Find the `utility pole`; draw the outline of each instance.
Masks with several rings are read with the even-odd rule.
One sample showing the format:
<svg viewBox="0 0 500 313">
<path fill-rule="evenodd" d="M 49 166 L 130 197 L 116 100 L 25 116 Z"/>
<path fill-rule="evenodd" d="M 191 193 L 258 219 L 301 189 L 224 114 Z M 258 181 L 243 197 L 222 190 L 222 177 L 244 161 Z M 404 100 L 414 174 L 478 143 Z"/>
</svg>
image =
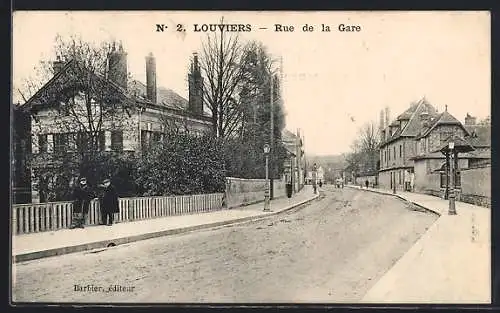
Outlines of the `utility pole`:
<svg viewBox="0 0 500 313">
<path fill-rule="evenodd" d="M 271 74 L 270 81 L 270 133 L 270 144 L 271 148 L 270 159 L 270 166 L 271 170 L 270 177 L 270 199 L 273 200 L 274 198 L 274 185 L 273 183 L 275 170 L 274 172 L 274 155 L 275 151 L 274 138 L 274 94 L 273 96 L 274 90 L 274 85 L 273 74 L 271 71 L 270 76 Z"/>
</svg>

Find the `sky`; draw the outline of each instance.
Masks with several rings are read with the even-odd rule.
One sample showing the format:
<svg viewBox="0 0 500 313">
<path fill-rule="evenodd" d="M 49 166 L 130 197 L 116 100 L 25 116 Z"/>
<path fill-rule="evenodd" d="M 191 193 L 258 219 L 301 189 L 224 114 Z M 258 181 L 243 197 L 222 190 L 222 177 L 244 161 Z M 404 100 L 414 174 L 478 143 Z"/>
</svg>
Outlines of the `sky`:
<svg viewBox="0 0 500 313">
<path fill-rule="evenodd" d="M 57 33 L 65 37 L 76 34 L 89 41 L 121 40 L 128 55 L 128 69 L 134 78 L 145 82 L 145 56 L 151 51 L 156 57 L 157 85 L 171 89 L 187 99 L 188 94 L 187 77 L 190 56 L 200 48 L 208 33 L 194 31 L 194 24 L 218 24 L 222 16 L 226 24 L 251 24 L 252 31 L 239 33 L 241 41 L 258 40 L 266 46 L 274 58 L 282 58 L 284 76 L 283 97 L 286 114 L 286 128 L 294 132 L 300 129 L 304 139 L 306 153 L 316 155 L 329 155 L 349 152 L 358 130 L 363 124 L 372 121 L 378 123 L 380 110 L 389 106 L 392 119 L 409 107 L 411 102 L 424 97 L 441 112 L 447 106 L 450 113 L 462 121 L 467 113 L 482 119 L 491 113 L 490 17 L 488 12 L 458 11 L 413 12 L 395 11 L 317 12 L 151 11 L 119 11 L 87 12 L 83 11 L 31 12 L 16 11 L 13 16 L 13 91 L 22 86 L 23 80 L 31 78 L 40 61 L 56 59 L 53 47 Z M 360 26 L 360 32 L 339 32 L 339 24 Z M 274 29 L 276 24 L 294 26 L 294 32 L 279 32 Z M 156 24 L 168 25 L 166 32 L 156 32 Z M 304 32 L 302 27 L 306 25 L 315 27 L 313 32 Z M 177 33 L 176 24 L 182 24 L 187 31 Z M 329 26 L 331 32 L 321 32 L 322 24 Z M 20 101 L 18 94 L 13 93 L 13 102 Z"/>
</svg>

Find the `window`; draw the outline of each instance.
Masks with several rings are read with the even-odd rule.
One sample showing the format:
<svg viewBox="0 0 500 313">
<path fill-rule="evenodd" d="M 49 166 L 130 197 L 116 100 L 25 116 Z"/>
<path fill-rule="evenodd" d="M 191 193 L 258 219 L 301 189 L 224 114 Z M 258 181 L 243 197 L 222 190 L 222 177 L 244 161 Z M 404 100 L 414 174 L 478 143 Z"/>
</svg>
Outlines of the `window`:
<svg viewBox="0 0 500 313">
<path fill-rule="evenodd" d="M 447 176 L 445 172 L 441 172 L 440 175 L 440 187 L 442 188 L 446 188 L 446 182 Z"/>
<path fill-rule="evenodd" d="M 391 160 L 391 156 L 390 149 L 389 147 L 387 151 L 388 157 L 389 162 Z"/>
<path fill-rule="evenodd" d="M 112 131 L 111 134 L 111 149 L 114 151 L 122 151 L 123 149 L 123 131 L 119 130 L 115 131 Z"/>
<path fill-rule="evenodd" d="M 402 145 L 400 145 L 399 148 L 399 157 L 402 158 Z"/>
<path fill-rule="evenodd" d="M 75 133 L 68 133 L 67 136 L 67 151 L 76 151 L 77 147 L 77 134 Z"/>
<path fill-rule="evenodd" d="M 68 134 L 54 134 L 54 152 L 57 153 L 63 153 L 67 151 L 68 145 Z"/>
<path fill-rule="evenodd" d="M 461 186 L 461 176 L 459 171 L 456 172 L 455 181 L 455 187 L 458 188 Z"/>
<path fill-rule="evenodd" d="M 104 131 L 100 131 L 98 134 L 97 139 L 98 151 L 105 151 L 105 133 Z"/>
<path fill-rule="evenodd" d="M 154 132 L 153 135 L 153 141 L 156 145 L 156 143 L 160 143 L 161 141 L 161 133 L 159 132 Z"/>
<path fill-rule="evenodd" d="M 151 145 L 153 137 L 153 132 L 151 131 L 145 130 L 141 130 L 141 145 L 143 150 L 144 150 L 148 149 Z"/>
<path fill-rule="evenodd" d="M 48 151 L 48 145 L 47 134 L 42 134 L 44 135 L 38 135 L 39 152 L 42 153 L 44 153 Z"/>
<path fill-rule="evenodd" d="M 393 154 L 395 160 L 396 158 L 396 148 L 394 145 L 393 150 Z"/>
</svg>

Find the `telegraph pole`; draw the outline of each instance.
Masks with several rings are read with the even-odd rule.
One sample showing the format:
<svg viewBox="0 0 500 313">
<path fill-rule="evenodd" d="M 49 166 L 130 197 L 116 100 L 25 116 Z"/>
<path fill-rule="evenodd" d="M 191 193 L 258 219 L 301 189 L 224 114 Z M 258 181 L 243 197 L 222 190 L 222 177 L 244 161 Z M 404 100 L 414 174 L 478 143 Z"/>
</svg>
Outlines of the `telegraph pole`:
<svg viewBox="0 0 500 313">
<path fill-rule="evenodd" d="M 270 166 L 271 170 L 270 177 L 270 199 L 272 200 L 274 197 L 274 185 L 273 183 L 275 170 L 274 172 L 274 154 L 275 150 L 274 139 L 274 94 L 273 96 L 274 90 L 274 86 L 273 75 L 271 71 L 270 76 L 271 74 L 270 81 L 270 144 L 271 148 L 270 159 Z"/>
</svg>

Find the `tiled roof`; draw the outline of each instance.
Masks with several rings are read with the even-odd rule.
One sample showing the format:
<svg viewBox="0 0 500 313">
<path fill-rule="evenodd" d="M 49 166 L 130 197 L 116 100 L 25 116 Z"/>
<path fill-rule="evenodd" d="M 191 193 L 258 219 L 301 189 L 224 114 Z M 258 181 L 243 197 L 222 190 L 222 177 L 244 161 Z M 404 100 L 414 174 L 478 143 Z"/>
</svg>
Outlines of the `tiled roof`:
<svg viewBox="0 0 500 313">
<path fill-rule="evenodd" d="M 431 117 L 436 115 L 437 111 L 424 97 L 418 103 L 412 113 L 411 117 L 401 134 L 401 136 L 408 136 L 412 137 L 416 136 L 420 133 L 422 126 L 420 119 L 420 113 L 425 112 L 429 113 Z"/>
<path fill-rule="evenodd" d="M 454 142 L 455 146 L 456 150 L 458 146 L 459 147 L 465 150 L 473 151 L 474 149 L 470 144 L 470 143 L 463 138 L 456 135 L 451 135 L 453 136 L 449 136 L 441 146 L 433 152 L 438 152 L 442 150 L 447 148 L 450 142 Z"/>
<path fill-rule="evenodd" d="M 402 129 L 398 127 L 394 133 L 390 138 L 385 141 L 381 143 L 383 145 L 388 142 L 395 140 L 400 137 L 414 137 L 420 134 L 422 129 L 422 124 L 420 120 L 420 112 L 427 112 L 433 117 L 437 115 L 437 110 L 424 98 L 423 98 L 417 102 L 411 104 L 410 108 L 409 108 L 401 114 L 399 115 L 397 119 L 402 120 L 409 120 L 406 124 Z M 395 120 L 390 125 L 400 125 Z"/>
<path fill-rule="evenodd" d="M 157 87 L 157 104 L 162 104 L 166 106 L 181 109 L 186 109 L 188 106 L 188 100 L 179 95 L 175 92 L 169 89 L 162 87 Z M 137 80 L 133 80 L 128 83 L 129 92 L 137 97 L 145 99 L 146 93 L 147 88 L 145 84 Z"/>
<path fill-rule="evenodd" d="M 296 140 L 297 136 L 290 131 L 286 129 L 283 129 L 282 134 L 282 140 L 285 141 L 292 141 Z"/>
<path fill-rule="evenodd" d="M 472 126 L 465 126 L 465 127 L 470 135 L 471 136 L 469 136 L 465 138 L 472 146 L 477 147 L 487 147 L 491 146 L 491 127 L 487 126 L 479 125 L 476 125 Z"/>
<path fill-rule="evenodd" d="M 440 114 L 437 117 L 431 125 L 424 131 L 422 131 L 422 136 L 420 137 L 424 137 L 428 135 L 436 126 L 441 125 L 458 125 L 463 127 L 462 123 L 454 117 L 449 113 L 449 112 L 445 111 Z"/>
</svg>

